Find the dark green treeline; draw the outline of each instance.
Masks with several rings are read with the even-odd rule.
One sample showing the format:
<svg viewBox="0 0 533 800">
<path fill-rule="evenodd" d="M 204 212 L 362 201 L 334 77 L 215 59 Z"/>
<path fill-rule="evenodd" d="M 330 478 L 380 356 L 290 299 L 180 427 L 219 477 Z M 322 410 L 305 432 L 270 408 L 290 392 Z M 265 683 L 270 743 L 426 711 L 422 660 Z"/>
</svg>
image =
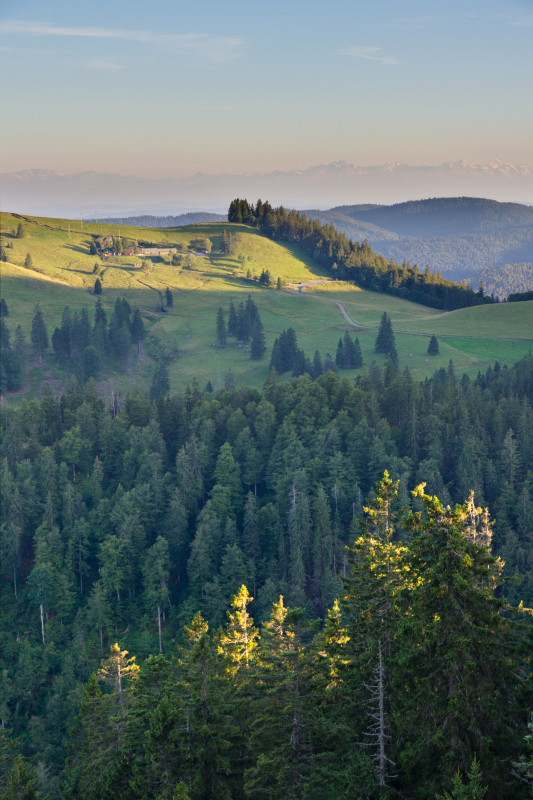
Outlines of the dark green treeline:
<svg viewBox="0 0 533 800">
<path fill-rule="evenodd" d="M 440 273 L 432 273 L 428 267 L 421 273 L 417 266 L 406 264 L 399 265 L 374 252 L 366 240 L 361 243 L 350 240 L 331 225 L 322 225 L 316 220 L 308 220 L 305 215 L 293 210 L 289 212 L 282 206 L 274 208 L 267 202 L 258 201 L 254 206 L 244 199 L 235 199 L 229 204 L 228 221 L 258 226 L 262 233 L 273 238 L 296 243 L 309 253 L 318 263 L 331 270 L 332 276 L 344 280 L 352 280 L 364 288 L 390 294 L 432 307 L 449 310 L 481 304 L 497 302 L 496 298 L 484 294 L 483 289 L 475 293 L 470 287 L 444 279 Z"/>
<path fill-rule="evenodd" d="M 154 403 L 136 395 L 107 411 L 90 380 L 82 390 L 74 379 L 60 400 L 46 391 L 41 401 L 25 401 L 18 411 L 2 408 L 1 533 L 0 723 L 34 761 L 41 787 L 54 798 L 63 779 L 70 729 L 81 706 L 99 728 L 99 699 L 102 687 L 89 679 L 115 640 L 143 664 L 136 687 L 149 663 L 165 671 L 172 667 L 145 659 L 160 652 L 170 660 L 178 645 L 191 651 L 187 669 L 214 682 L 208 691 L 225 693 L 224 670 L 219 674 L 217 629 L 225 624 L 230 600 L 244 583 L 255 598 L 250 610 L 257 626 L 263 621 L 259 650 L 269 646 L 268 619 L 272 621 L 272 654 L 263 653 L 262 665 L 271 658 L 282 676 L 272 610 L 282 594 L 295 630 L 292 641 L 302 642 L 302 690 L 311 703 L 300 714 L 312 713 L 322 692 L 313 649 L 334 623 L 353 643 L 364 620 L 341 601 L 342 618 L 335 618 L 334 599 L 362 594 L 349 586 L 356 560 L 367 556 L 356 548 L 365 502 L 386 468 L 398 485 L 398 498 L 390 501 L 391 513 L 410 506 L 415 512 L 428 502 L 409 493 L 420 482 L 445 505 L 466 501 L 474 489 L 476 506 L 489 507 L 494 520 L 492 545 L 516 580 L 497 591 L 516 605 L 533 606 L 533 450 L 533 358 L 529 355 L 511 369 L 494 367 L 474 381 L 454 375 L 453 365 L 421 384 L 390 364 L 361 375 L 354 384 L 329 372 L 314 382 L 305 376 L 284 384 L 271 375 L 262 393 L 252 388 L 206 393 L 193 386 L 182 395 L 166 395 Z M 429 792 L 449 790 L 450 783 L 434 786 L 433 758 L 443 759 L 441 773 L 449 778 L 456 768 L 467 769 L 477 753 L 494 797 L 505 797 L 509 758 L 519 759 L 519 729 L 498 761 L 492 750 L 498 716 L 521 696 L 497 658 L 508 651 L 511 667 L 516 665 L 499 608 L 490 600 L 497 575 L 480 584 L 479 572 L 461 577 L 463 589 L 472 579 L 484 598 L 475 627 L 456 634 L 437 624 L 445 586 L 438 583 L 442 553 L 412 549 L 434 513 L 429 505 L 423 518 L 392 524 L 390 559 L 405 558 L 410 574 L 440 563 L 417 595 L 417 614 L 397 613 L 387 591 L 407 602 L 409 577 L 399 566 L 400 585 L 386 586 L 376 609 L 391 609 L 366 618 L 375 638 L 369 640 L 366 683 L 375 699 L 386 685 L 378 670 L 380 653 L 387 681 L 396 680 L 390 667 L 401 662 L 400 687 L 386 684 L 401 706 L 389 709 L 388 732 L 381 728 L 393 766 L 383 768 L 383 779 L 415 798 L 418 783 Z M 259 676 L 255 687 L 261 719 L 249 730 L 235 723 L 237 712 L 227 699 L 208 708 L 214 715 L 193 750 L 209 754 L 209 730 L 233 720 L 238 730 L 222 728 L 213 745 L 217 774 L 234 776 L 223 791 L 239 798 L 244 774 L 250 796 L 290 797 L 285 790 L 268 794 L 283 746 L 275 735 L 276 696 L 258 701 L 267 681 Z M 346 747 L 355 760 L 339 759 L 370 788 L 376 779 L 375 762 L 360 749 L 362 731 L 371 732 L 370 718 L 363 715 L 351 741 L 342 727 L 359 712 L 350 707 L 351 684 L 336 684 L 335 672 L 345 661 L 341 641 L 327 652 L 331 707 L 301 737 L 301 797 L 316 797 L 339 764 L 338 748 Z M 440 671 L 448 642 L 455 659 L 463 646 L 482 686 L 496 683 L 478 734 L 473 723 L 468 745 L 460 737 L 449 762 L 429 729 L 452 723 L 440 718 L 445 677 L 423 683 L 425 652 Z M 191 797 L 224 797 L 217 788 L 196 789 L 196 766 L 190 773 L 161 765 L 162 774 L 184 781 Z M 138 725 L 165 692 L 146 678 L 148 695 Z M 466 527 L 449 512 L 444 530 L 435 523 L 432 530 L 440 536 Z M 197 618 L 198 632 L 181 636 L 199 609 L 210 628 Z M 467 553 L 462 561 L 477 569 L 493 569 Z M 427 730 L 420 726 L 421 703 L 431 711 Z M 284 657 L 299 672 L 296 644 Z M 394 650 L 392 640 L 413 641 L 407 652 Z M 460 705 L 466 679 L 458 678 L 455 705 Z M 139 787 L 122 796 L 153 796 Z M 193 689 L 200 710 L 203 685 Z M 352 657 L 361 671 L 365 654 Z M 420 650 L 421 630 L 431 636 Z M 253 743 L 254 761 L 242 738 Z"/>
</svg>

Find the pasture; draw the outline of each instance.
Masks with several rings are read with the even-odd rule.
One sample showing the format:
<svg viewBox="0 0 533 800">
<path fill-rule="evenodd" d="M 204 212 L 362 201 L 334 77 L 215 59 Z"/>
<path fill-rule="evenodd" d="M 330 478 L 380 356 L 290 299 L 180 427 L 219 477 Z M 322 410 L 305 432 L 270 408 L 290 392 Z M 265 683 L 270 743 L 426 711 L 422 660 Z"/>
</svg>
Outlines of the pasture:
<svg viewBox="0 0 533 800">
<path fill-rule="evenodd" d="M 9 307 L 8 325 L 11 331 L 20 323 L 28 339 L 35 305 L 40 303 L 50 336 L 67 304 L 73 312 L 87 306 L 91 320 L 96 299 L 92 291 L 97 275 L 104 286 L 101 300 L 109 318 L 117 296 L 140 308 L 148 335 L 143 361 L 132 360 L 127 374 L 106 374 L 107 381 L 114 381 L 122 391 L 147 391 L 154 369 L 153 353 L 174 354 L 168 365 L 172 390 L 181 389 L 195 378 L 202 388 L 209 380 L 215 387 L 231 369 L 236 385 L 261 386 L 267 377 L 271 346 L 281 331 L 293 325 L 300 346 L 311 359 L 316 349 L 335 356 L 338 339 L 348 330 L 359 338 L 365 364 L 383 363 L 384 358 L 373 353 L 376 334 L 384 310 L 391 316 L 401 368 L 408 367 L 418 379 L 429 376 L 453 359 L 457 375 L 465 372 L 473 376 L 496 361 L 510 365 L 533 348 L 533 302 L 476 307 L 446 313 L 391 296 L 365 291 L 343 281 L 316 285 L 298 292 L 288 289 L 263 288 L 257 281 L 262 271 L 268 269 L 274 284 L 279 276 L 284 284 L 329 279 L 328 275 L 299 248 L 272 241 L 248 226 L 220 223 L 195 225 L 174 229 L 150 229 L 1 214 L 2 240 L 9 262 L 1 264 L 1 293 Z M 265 330 L 267 352 L 262 362 L 251 361 L 248 347 L 239 346 L 231 340 L 224 350 L 215 346 L 216 313 L 220 306 L 227 312 L 231 298 L 236 306 L 250 294 L 258 307 Z M 143 240 L 158 246 L 178 246 L 183 257 L 180 265 L 173 264 L 171 256 L 113 256 L 106 259 L 88 253 L 93 236 L 120 236 L 124 245 Z M 212 247 L 211 254 L 198 253 L 190 243 L 197 238 L 209 238 Z M 429 336 L 436 333 L 441 353 L 427 358 Z M 161 299 L 167 286 L 173 293 L 174 306 L 161 312 Z M 221 254 L 223 231 L 232 237 L 231 255 Z M 56 370 L 54 355 L 50 352 L 43 374 Z M 40 372 L 28 381 L 32 392 L 38 388 Z M 341 303 L 356 325 L 349 325 L 337 304 Z M 24 225 L 24 238 L 15 238 L 18 222 Z M 31 255 L 33 270 L 23 266 L 27 252 Z M 358 371 L 341 371 L 353 379 Z"/>
</svg>

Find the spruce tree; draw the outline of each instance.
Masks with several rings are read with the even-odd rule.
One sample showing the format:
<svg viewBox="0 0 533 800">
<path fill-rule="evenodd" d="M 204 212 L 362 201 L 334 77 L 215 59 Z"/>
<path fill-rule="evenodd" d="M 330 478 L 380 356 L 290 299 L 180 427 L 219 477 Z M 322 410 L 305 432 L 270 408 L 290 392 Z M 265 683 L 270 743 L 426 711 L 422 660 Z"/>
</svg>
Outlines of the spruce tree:
<svg viewBox="0 0 533 800">
<path fill-rule="evenodd" d="M 391 737 L 391 715 L 395 705 L 392 684 L 396 661 L 400 656 L 398 649 L 399 590 L 404 587 L 406 548 L 392 542 L 398 515 L 393 510 L 398 490 L 398 481 L 393 482 L 386 471 L 383 478 L 375 487 L 375 498 L 364 509 L 367 518 L 361 523 L 361 534 L 348 551 L 349 574 L 344 581 L 345 595 L 341 601 L 348 631 L 353 645 L 350 649 L 352 669 L 357 671 L 357 687 L 358 703 L 361 710 L 361 734 L 374 763 L 377 786 L 384 787 L 389 785 L 395 772 L 394 761 L 395 742 Z M 352 670 L 351 681 L 355 677 Z"/>
<path fill-rule="evenodd" d="M 312 763 L 311 727 L 310 723 L 311 711 L 306 690 L 308 686 L 308 667 L 302 640 L 305 631 L 302 610 L 290 610 L 284 606 L 282 596 L 278 602 L 274 604 L 270 620 L 263 625 L 258 649 L 255 673 L 256 693 L 251 711 L 252 715 L 251 732 L 249 740 L 250 753 L 255 763 L 245 773 L 245 791 L 248 796 L 273 800 L 301 797 L 302 785 Z"/>
<path fill-rule="evenodd" d="M 362 362 L 361 357 L 359 344 L 357 339 L 357 348 L 347 330 L 344 337 L 344 343 L 345 365 L 347 369 L 354 369 L 362 366 Z"/>
<path fill-rule="evenodd" d="M 34 316 L 32 321 L 31 336 L 30 336 L 32 345 L 35 352 L 39 357 L 41 364 L 42 362 L 42 355 L 47 350 L 49 342 L 43 316 L 38 303 L 35 308 Z"/>
<path fill-rule="evenodd" d="M 167 287 L 165 291 L 166 306 L 170 308 L 171 307 L 173 307 L 173 295 L 169 287 Z"/>
<path fill-rule="evenodd" d="M 382 353 L 390 356 L 393 363 L 397 363 L 398 357 L 395 345 L 395 339 L 390 318 L 386 311 L 382 316 L 378 333 L 375 344 L 375 351 L 378 353 Z"/>
<path fill-rule="evenodd" d="M 361 349 L 358 337 L 356 337 L 354 344 L 354 368 L 359 368 L 363 366 L 363 361 Z"/>
<path fill-rule="evenodd" d="M 29 269 L 33 269 L 33 264 L 32 257 L 30 253 L 27 253 L 26 255 L 24 264 L 25 268 Z"/>
<path fill-rule="evenodd" d="M 311 374 L 314 381 L 324 372 L 323 366 L 322 359 L 318 350 L 316 350 L 314 354 L 312 365 L 312 372 Z"/>
<path fill-rule="evenodd" d="M 215 653 L 206 622 L 198 612 L 190 624 L 184 628 L 184 643 L 178 653 L 175 690 L 170 693 L 170 707 L 174 723 L 171 728 L 170 740 L 180 772 L 175 778 L 181 777 L 192 790 L 194 798 L 218 798 L 228 800 L 231 796 L 229 785 L 231 780 L 230 757 L 231 743 L 235 736 L 236 730 L 226 705 L 227 697 L 224 691 L 226 684 L 221 675 L 221 660 Z"/>
<path fill-rule="evenodd" d="M 144 580 L 146 603 L 148 610 L 157 614 L 159 653 L 163 653 L 162 642 L 162 628 L 161 621 L 163 608 L 170 603 L 169 592 L 169 571 L 170 567 L 168 543 L 162 536 L 158 536 L 155 543 L 146 553 L 144 568 Z"/>
<path fill-rule="evenodd" d="M 232 300 L 230 300 L 228 319 L 227 327 L 227 331 L 228 335 L 236 337 L 238 332 L 238 324 L 237 317 L 234 305 Z"/>
<path fill-rule="evenodd" d="M 254 322 L 252 330 L 251 351 L 251 360 L 260 360 L 263 356 L 266 350 L 265 338 L 262 324 L 258 315 Z"/>
<path fill-rule="evenodd" d="M 335 363 L 338 368 L 345 368 L 346 364 L 345 363 L 345 358 L 344 343 L 342 338 L 339 339 L 336 352 Z"/>
<path fill-rule="evenodd" d="M 254 627 L 253 621 L 248 612 L 247 607 L 254 599 L 249 594 L 246 586 L 242 585 L 237 594 L 233 596 L 231 603 L 232 612 L 228 612 L 228 625 L 220 638 L 219 651 L 226 661 L 229 674 L 234 678 L 239 674 L 242 678 L 242 673 L 249 671 L 252 664 L 259 634 L 258 629 Z"/>
<path fill-rule="evenodd" d="M 520 620 L 493 592 L 501 582 L 502 562 L 491 554 L 491 527 L 487 512 L 475 507 L 472 493 L 468 502 L 453 509 L 443 507 L 437 498 L 424 494 L 424 483 L 412 492 L 424 510 L 409 513 L 402 524 L 411 536 L 407 566 L 413 584 L 405 586 L 401 596 L 406 610 L 401 617 L 404 654 L 402 682 L 398 684 L 395 706 L 399 734 L 404 743 L 400 754 L 412 797 L 419 798 L 431 797 L 441 785 L 450 785 L 457 770 L 467 773 L 475 756 L 479 759 L 484 782 L 489 784 L 492 798 L 519 796 L 512 774 L 511 763 L 527 721 L 527 710 L 521 698 L 529 691 L 519 666 L 528 647 L 527 637 L 531 635 L 531 620 Z M 409 742 L 404 738 L 407 730 Z"/>
<path fill-rule="evenodd" d="M 226 325 L 225 323 L 223 310 L 220 306 L 217 313 L 216 326 L 216 339 L 218 347 L 226 347 Z"/>
<path fill-rule="evenodd" d="M 427 354 L 431 356 L 438 355 L 439 351 L 439 345 L 437 337 L 433 334 L 430 339 L 429 346 L 428 344 Z"/>
<path fill-rule="evenodd" d="M 102 285 L 100 280 L 101 279 L 97 277 L 95 281 L 94 286 L 93 293 L 96 295 L 101 295 L 102 293 Z"/>
</svg>

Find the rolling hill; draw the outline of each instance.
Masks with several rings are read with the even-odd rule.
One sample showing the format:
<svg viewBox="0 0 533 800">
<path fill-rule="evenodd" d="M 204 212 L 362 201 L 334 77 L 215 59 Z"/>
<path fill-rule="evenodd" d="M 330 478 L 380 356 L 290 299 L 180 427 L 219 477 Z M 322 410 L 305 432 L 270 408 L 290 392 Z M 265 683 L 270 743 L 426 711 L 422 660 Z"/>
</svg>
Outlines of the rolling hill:
<svg viewBox="0 0 533 800">
<path fill-rule="evenodd" d="M 533 268 L 533 207 L 514 203 L 503 203 L 481 198 L 460 197 L 420 200 L 387 206 L 365 205 L 340 206 L 324 211 L 312 209 L 303 212 L 309 217 L 331 224 L 354 240 L 367 239 L 375 250 L 400 263 L 406 260 L 423 268 L 428 264 L 433 271 L 441 270 L 443 276 L 457 281 L 468 280 L 477 288 L 479 280 L 484 280 L 487 291 L 502 298 L 514 291 L 524 291 L 523 273 L 529 274 L 529 267 Z M 517 265 L 517 271 L 522 273 L 519 283 L 515 284 L 512 277 L 513 270 L 502 268 L 513 263 Z"/>
<path fill-rule="evenodd" d="M 195 378 L 202 388 L 209 380 L 215 386 L 230 370 L 237 385 L 262 385 L 267 376 L 270 351 L 275 338 L 292 324 L 300 345 L 311 358 L 315 350 L 334 355 L 339 338 L 349 329 L 359 340 L 366 365 L 384 360 L 373 352 L 377 329 L 384 310 L 391 315 L 401 367 L 408 366 L 415 376 L 424 378 L 453 359 L 457 373 L 474 375 L 497 360 L 510 365 L 533 347 L 533 303 L 500 304 L 445 313 L 398 298 L 362 290 L 352 284 L 332 281 L 329 275 L 296 246 L 274 242 L 248 226 L 225 223 L 209 223 L 176 228 L 141 228 L 2 214 L 2 241 L 8 260 L 2 264 L 1 293 L 9 308 L 8 326 L 13 333 L 19 323 L 28 339 L 35 306 L 39 302 L 50 335 L 59 324 L 66 304 L 73 312 L 87 306 L 91 323 L 96 298 L 92 292 L 97 275 L 103 285 L 102 304 L 109 317 L 117 297 L 125 297 L 132 307 L 139 307 L 148 334 L 142 359 L 131 357 L 126 372 L 109 368 L 103 376 L 110 391 L 146 391 L 155 369 L 155 359 L 168 356 L 171 388 L 182 388 Z M 230 299 L 237 305 L 250 294 L 258 307 L 265 330 L 267 353 L 263 361 L 251 361 L 249 348 L 230 345 L 223 349 L 215 347 L 216 316 L 219 306 L 227 313 Z M 181 264 L 173 264 L 171 254 L 141 258 L 137 255 L 104 257 L 89 254 L 94 237 L 120 237 L 124 245 L 141 240 L 158 247 L 178 247 Z M 50 349 L 42 366 L 35 362 L 28 374 L 27 389 L 37 393 L 44 380 L 66 383 L 69 373 L 59 367 Z M 257 278 L 268 268 L 274 283 L 279 276 L 284 285 L 328 280 L 296 291 L 288 286 L 282 291 L 260 286 Z M 426 357 L 430 334 L 439 336 L 440 355 L 430 358 Z M 174 306 L 161 313 L 161 297 L 168 286 L 174 295 Z M 212 247 L 210 255 L 197 249 L 193 241 L 207 237 Z M 220 248 L 224 233 L 231 235 L 231 255 L 222 255 Z M 23 229 L 23 238 L 15 238 L 19 222 Z M 32 268 L 23 266 L 29 252 Z M 359 373 L 354 370 L 344 373 L 352 379 Z M 341 313 L 341 303 L 353 324 Z"/>
</svg>

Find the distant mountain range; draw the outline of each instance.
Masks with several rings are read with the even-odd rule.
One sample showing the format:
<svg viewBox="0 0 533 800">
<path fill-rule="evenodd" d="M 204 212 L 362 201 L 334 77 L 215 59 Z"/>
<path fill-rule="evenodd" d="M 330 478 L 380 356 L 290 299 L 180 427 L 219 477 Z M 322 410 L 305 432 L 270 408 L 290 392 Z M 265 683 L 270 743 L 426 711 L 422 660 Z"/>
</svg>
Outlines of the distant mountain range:
<svg viewBox="0 0 533 800">
<path fill-rule="evenodd" d="M 98 219 L 98 222 L 105 224 L 122 224 L 137 227 L 164 228 L 180 227 L 200 223 L 227 222 L 227 214 L 218 214 L 206 212 L 191 212 L 175 216 L 169 215 L 165 216 L 145 215 L 122 217 L 111 217 Z M 89 219 L 88 222 L 95 222 L 95 219 Z"/>
<path fill-rule="evenodd" d="M 435 166 L 414 166 L 398 163 L 370 166 L 358 166 L 341 161 L 300 170 L 260 173 L 211 175 L 200 173 L 188 178 L 151 178 L 94 172 L 83 172 L 67 175 L 47 170 L 27 170 L 0 175 L 0 205 L 3 210 L 47 216 L 119 217 L 148 214 L 157 215 L 175 215 L 196 210 L 224 213 L 233 197 L 268 200 L 274 205 L 282 204 L 288 207 L 315 207 L 323 209 L 342 204 L 367 203 L 374 204 L 395 203 L 410 199 L 440 196 L 463 196 L 491 197 L 501 201 L 533 203 L 533 166 L 495 161 L 485 165 L 473 165 L 464 161 L 450 162 Z"/>
<path fill-rule="evenodd" d="M 438 198 L 402 203 L 388 206 L 368 205 L 339 206 L 325 211 L 310 209 L 303 211 L 307 216 L 333 226 L 355 240 L 367 239 L 374 250 L 400 263 L 405 260 L 424 269 L 428 264 L 433 271 L 441 270 L 443 275 L 457 281 L 467 279 L 476 287 L 480 279 L 484 281 L 486 289 L 503 297 L 511 292 L 533 290 L 533 206 L 468 197 Z"/>
</svg>

